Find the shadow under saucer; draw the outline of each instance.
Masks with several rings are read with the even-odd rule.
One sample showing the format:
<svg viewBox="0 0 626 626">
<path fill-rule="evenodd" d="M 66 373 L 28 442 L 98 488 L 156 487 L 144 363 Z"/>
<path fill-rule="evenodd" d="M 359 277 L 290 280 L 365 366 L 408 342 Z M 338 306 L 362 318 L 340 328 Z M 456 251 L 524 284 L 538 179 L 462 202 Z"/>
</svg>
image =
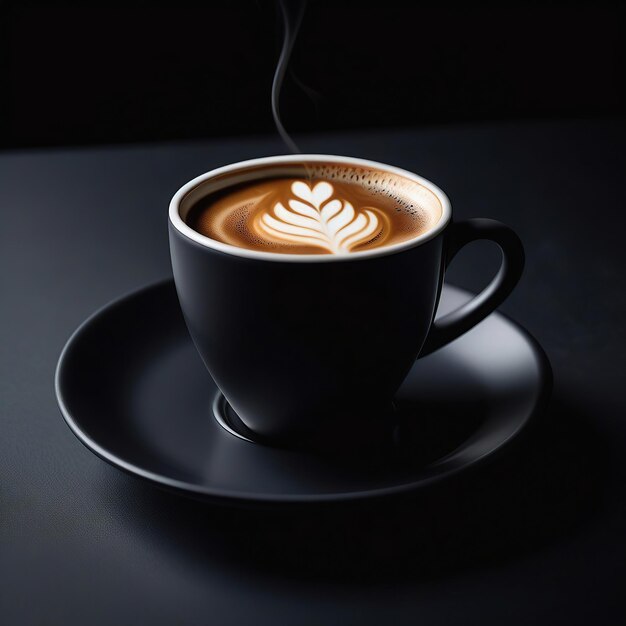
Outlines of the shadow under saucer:
<svg viewBox="0 0 626 626">
<path fill-rule="evenodd" d="M 100 485 L 100 494 L 123 512 L 122 518 L 130 525 L 150 525 L 151 533 L 142 539 L 168 551 L 182 566 L 201 572 L 217 566 L 241 576 L 262 574 L 266 578 L 330 582 L 350 586 L 431 579 L 510 560 L 566 538 L 586 524 L 601 504 L 603 480 L 608 462 L 607 447 L 593 427 L 593 419 L 577 411 L 575 400 L 554 398 L 542 425 L 510 454 L 498 457 L 494 462 L 400 498 L 356 502 L 346 506 L 255 508 L 243 511 L 225 507 L 214 507 L 158 489 L 146 489 L 141 483 L 121 476 L 116 481 L 107 480 Z"/>
</svg>

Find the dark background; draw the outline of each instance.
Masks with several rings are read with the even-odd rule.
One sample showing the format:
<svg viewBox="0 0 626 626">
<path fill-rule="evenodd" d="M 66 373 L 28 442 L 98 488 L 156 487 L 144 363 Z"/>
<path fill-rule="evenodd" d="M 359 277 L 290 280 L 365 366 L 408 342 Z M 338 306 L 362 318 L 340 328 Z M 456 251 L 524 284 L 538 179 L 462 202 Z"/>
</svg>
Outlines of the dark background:
<svg viewBox="0 0 626 626">
<path fill-rule="evenodd" d="M 187 180 L 222 164 L 286 151 L 274 132 L 268 96 L 278 48 L 275 4 L 235 0 L 220 3 L 0 2 L 0 345 L 0 623 L 20 626 L 83 625 L 326 624 L 606 626 L 624 624 L 626 565 L 626 455 L 624 229 L 626 160 L 624 10 L 606 2 L 473 4 L 460 9 L 451 4 L 310 2 L 293 60 L 294 74 L 320 95 L 312 98 L 291 78 L 284 92 L 285 122 L 312 152 L 358 155 L 407 168 L 439 183 L 452 199 L 456 218 L 491 216 L 512 225 L 525 243 L 527 262 L 524 278 L 501 308 L 535 335 L 550 356 L 556 384 L 543 429 L 524 451 L 413 502 L 342 513 L 221 510 L 152 489 L 100 461 L 75 440 L 59 415 L 52 378 L 60 351 L 72 331 L 95 310 L 115 298 L 170 275 L 166 218 L 168 198 Z M 476 290 L 483 286 L 495 261 L 479 243 L 451 265 L 450 282 Z M 18 151 L 11 148 L 203 138 L 207 141 Z"/>
<path fill-rule="evenodd" d="M 621 5 L 603 2 L 565 3 L 544 2 L 468 3 L 460 6 L 445 2 L 413 3 L 388 0 L 374 3 L 339 0 L 309 0 L 282 97 L 285 125 L 294 132 L 500 120 L 616 117 L 626 111 L 626 12 Z M 0 3 L 0 148 L 182 139 L 273 132 L 269 89 L 282 38 L 276 1 L 233 0 L 226 2 L 21 2 L 13 0 Z"/>
</svg>

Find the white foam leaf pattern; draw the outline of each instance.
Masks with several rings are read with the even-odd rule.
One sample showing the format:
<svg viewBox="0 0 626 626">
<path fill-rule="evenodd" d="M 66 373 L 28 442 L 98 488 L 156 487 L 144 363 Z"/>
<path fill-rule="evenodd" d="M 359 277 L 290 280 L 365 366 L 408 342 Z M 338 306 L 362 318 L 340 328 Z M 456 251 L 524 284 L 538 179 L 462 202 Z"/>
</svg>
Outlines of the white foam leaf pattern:
<svg viewBox="0 0 626 626">
<path fill-rule="evenodd" d="M 291 186 L 291 191 L 296 198 L 288 200 L 288 208 L 278 201 L 271 210 L 264 213 L 258 221 L 259 234 L 271 241 L 320 247 L 336 254 L 347 254 L 356 246 L 372 239 L 382 231 L 383 223 L 376 211 L 366 208 L 357 212 L 350 202 L 333 197 L 334 187 L 329 182 L 319 182 L 313 187 L 302 181 L 296 181 Z"/>
</svg>

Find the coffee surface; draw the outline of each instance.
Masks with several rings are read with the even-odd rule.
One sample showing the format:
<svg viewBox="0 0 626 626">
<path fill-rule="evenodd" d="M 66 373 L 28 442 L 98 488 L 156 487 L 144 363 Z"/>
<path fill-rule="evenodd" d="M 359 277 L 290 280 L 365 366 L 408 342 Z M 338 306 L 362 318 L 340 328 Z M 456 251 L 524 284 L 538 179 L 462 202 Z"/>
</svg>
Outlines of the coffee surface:
<svg viewBox="0 0 626 626">
<path fill-rule="evenodd" d="M 201 234 L 221 242 L 250 250 L 294 254 L 344 254 L 396 244 L 417 237 L 434 227 L 441 217 L 442 209 L 439 199 L 432 191 L 414 180 L 380 170 L 332 165 L 316 164 L 302 169 L 302 176 L 281 175 L 280 171 L 264 173 L 255 180 L 236 184 L 209 195 L 192 207 L 187 216 L 187 224 Z"/>
</svg>

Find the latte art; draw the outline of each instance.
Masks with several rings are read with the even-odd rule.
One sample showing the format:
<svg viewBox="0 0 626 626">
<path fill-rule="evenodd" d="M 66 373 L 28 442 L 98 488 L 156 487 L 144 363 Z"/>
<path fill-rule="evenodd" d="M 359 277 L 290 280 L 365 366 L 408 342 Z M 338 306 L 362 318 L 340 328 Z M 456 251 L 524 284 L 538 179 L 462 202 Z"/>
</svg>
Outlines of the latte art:
<svg viewBox="0 0 626 626">
<path fill-rule="evenodd" d="M 205 236 L 223 243 L 252 250 L 288 254 L 320 254 L 349 255 L 357 252 L 407 241 L 428 231 L 437 223 L 442 214 L 441 203 L 432 191 L 415 180 L 380 170 L 323 163 L 296 163 L 252 172 L 249 179 L 220 181 L 216 188 L 191 205 L 184 218 L 189 226 Z"/>
<path fill-rule="evenodd" d="M 376 208 L 362 208 L 358 213 L 350 202 L 334 197 L 334 188 L 329 182 L 320 182 L 312 186 L 308 182 L 296 181 L 290 187 L 295 199 L 288 200 L 288 209 L 281 202 L 277 202 L 271 211 L 264 212 L 254 220 L 255 229 L 259 235 L 271 241 L 316 246 L 335 254 L 348 253 L 355 247 L 378 236 L 383 232 L 384 216 Z"/>
</svg>

